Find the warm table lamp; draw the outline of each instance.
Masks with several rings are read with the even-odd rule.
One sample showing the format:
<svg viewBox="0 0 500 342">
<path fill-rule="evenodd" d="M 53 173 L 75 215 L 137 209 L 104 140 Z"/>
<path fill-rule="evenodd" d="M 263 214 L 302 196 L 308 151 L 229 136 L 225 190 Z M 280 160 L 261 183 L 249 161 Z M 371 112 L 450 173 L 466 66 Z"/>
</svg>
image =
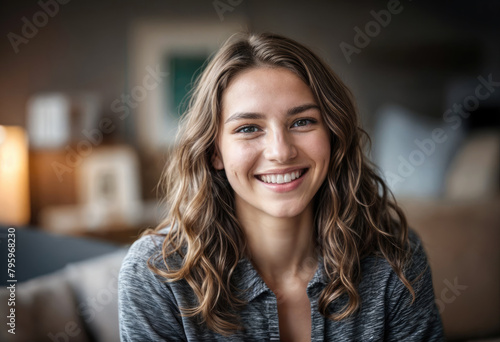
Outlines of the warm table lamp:
<svg viewBox="0 0 500 342">
<path fill-rule="evenodd" d="M 23 225 L 28 223 L 30 218 L 29 184 L 28 163 L 28 142 L 26 132 L 22 127 L 14 126 L 0 126 L 0 225 Z"/>
</svg>

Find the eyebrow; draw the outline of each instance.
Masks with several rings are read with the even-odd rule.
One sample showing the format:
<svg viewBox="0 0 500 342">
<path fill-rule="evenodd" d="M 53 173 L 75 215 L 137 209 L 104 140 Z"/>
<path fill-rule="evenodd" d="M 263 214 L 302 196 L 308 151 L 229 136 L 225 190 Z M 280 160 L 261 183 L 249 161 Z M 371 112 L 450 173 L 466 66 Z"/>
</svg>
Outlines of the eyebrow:
<svg viewBox="0 0 500 342">
<path fill-rule="evenodd" d="M 265 115 L 260 113 L 254 112 L 237 112 L 230 116 L 225 122 L 225 124 L 232 121 L 248 119 L 251 120 L 264 119 Z M 311 109 L 315 109 L 320 110 L 319 106 L 315 104 L 306 104 L 294 107 L 287 110 L 287 116 L 293 116 L 299 114 L 303 112 Z"/>
</svg>

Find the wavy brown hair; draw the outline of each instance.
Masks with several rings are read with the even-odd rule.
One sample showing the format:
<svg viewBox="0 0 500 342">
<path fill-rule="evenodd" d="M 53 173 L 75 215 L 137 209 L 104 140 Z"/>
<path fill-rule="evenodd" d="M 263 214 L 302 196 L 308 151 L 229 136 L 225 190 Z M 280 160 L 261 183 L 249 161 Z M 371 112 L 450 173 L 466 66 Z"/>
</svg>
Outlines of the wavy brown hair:
<svg viewBox="0 0 500 342">
<path fill-rule="evenodd" d="M 214 154 L 220 125 L 222 94 L 234 77 L 243 70 L 258 67 L 284 68 L 293 72 L 310 87 L 320 108 L 325 123 L 330 131 L 331 155 L 326 178 L 315 196 L 315 211 L 314 226 L 317 243 L 329 281 L 319 296 L 319 309 L 322 315 L 333 320 L 341 320 L 355 313 L 360 305 L 360 297 L 357 290 L 361 277 L 361 260 L 368 255 L 376 255 L 385 258 L 415 299 L 413 288 L 403 272 L 410 258 L 410 251 L 407 222 L 393 195 L 379 175 L 376 168 L 363 153 L 363 146 L 371 140 L 360 125 L 355 105 L 350 91 L 334 72 L 309 49 L 290 39 L 274 34 L 241 34 L 231 37 L 214 56 L 198 79 L 187 111 L 182 118 L 177 143 L 163 174 L 160 184 L 165 192 L 167 212 L 165 220 L 153 231 L 145 232 L 164 236 L 161 258 L 165 267 L 156 266 L 150 258 L 149 267 L 168 281 L 186 280 L 199 300 L 196 307 L 180 308 L 185 316 L 200 316 L 211 330 L 226 335 L 240 328 L 238 312 L 246 303 L 240 298 L 232 280 L 238 261 L 247 256 L 245 237 L 236 217 L 233 192 L 223 172 L 215 170 L 211 161 Z M 331 312 L 328 305 L 343 295 L 348 295 L 348 303 L 339 311 Z M 177 253 L 184 260 L 179 267 L 168 266 L 168 258 Z M 157 231 L 167 226 L 172 227 L 166 235 Z"/>
</svg>

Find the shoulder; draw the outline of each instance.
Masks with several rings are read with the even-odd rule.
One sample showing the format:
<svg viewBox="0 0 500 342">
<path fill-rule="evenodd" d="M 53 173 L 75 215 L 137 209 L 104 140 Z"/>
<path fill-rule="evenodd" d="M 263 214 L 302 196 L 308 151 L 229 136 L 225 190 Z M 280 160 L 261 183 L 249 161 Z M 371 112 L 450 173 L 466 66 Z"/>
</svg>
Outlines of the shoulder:
<svg viewBox="0 0 500 342">
<path fill-rule="evenodd" d="M 409 253 L 410 255 L 406 264 L 404 267 L 403 271 L 405 275 L 410 281 L 429 268 L 427 257 L 424 247 L 420 238 L 416 232 L 410 229 L 408 234 L 409 236 Z M 370 277 L 372 281 L 378 278 L 385 278 L 396 275 L 388 261 L 384 258 L 375 256 L 369 256 L 362 260 L 361 264 L 364 277 Z"/>
<path fill-rule="evenodd" d="M 162 229 L 155 234 L 145 235 L 133 243 L 129 249 L 124 259 L 119 273 L 118 286 L 118 291 L 122 302 L 134 303 L 132 305 L 136 307 L 142 307 L 146 304 L 153 308 L 153 301 L 157 304 L 162 303 L 176 307 L 173 290 L 173 283 L 166 279 L 164 276 L 160 275 L 161 271 L 167 270 L 167 263 L 169 268 L 172 266 L 177 267 L 181 259 L 178 255 L 169 257 L 167 261 L 163 260 L 162 251 L 163 242 L 168 229 Z"/>
<path fill-rule="evenodd" d="M 361 296 L 368 301 L 375 300 L 379 303 L 384 302 L 390 312 L 394 314 L 401 311 L 407 304 L 414 303 L 413 308 L 417 313 L 419 309 L 425 308 L 429 308 L 433 310 L 434 295 L 431 270 L 424 247 L 420 238 L 416 232 L 409 230 L 410 255 L 402 270 L 405 277 L 411 285 L 412 291 L 408 289 L 390 264 L 385 258 L 372 256 L 364 259 L 362 263 L 362 278 L 359 289 Z"/>
<path fill-rule="evenodd" d="M 388 321 L 400 321 L 403 317 L 433 322 L 432 324 L 438 326 L 440 321 L 434 301 L 434 295 L 431 270 L 424 247 L 420 238 L 415 231 L 409 229 L 410 256 L 402 271 L 408 281 L 411 285 L 415 298 L 402 281 L 386 259 L 381 257 L 369 257 L 362 261 L 362 279 L 359 290 L 363 298 L 368 302 L 372 302 L 373 306 L 378 306 L 382 303 L 385 308 Z"/>
<path fill-rule="evenodd" d="M 411 293 L 400 278 L 389 262 L 385 258 L 378 256 L 369 256 L 361 261 L 362 278 L 359 287 L 360 294 L 365 297 L 372 298 L 376 295 L 379 299 L 391 303 L 402 297 L 412 299 Z M 409 230 L 410 255 L 402 269 L 403 274 L 412 286 L 414 292 L 417 297 L 431 298 L 433 295 L 433 287 L 431 270 L 425 250 L 421 240 L 417 233 L 412 230 Z"/>
<path fill-rule="evenodd" d="M 410 228 L 409 233 L 411 256 L 409 262 L 405 270 L 405 275 L 411 279 L 419 276 L 423 272 L 430 270 L 430 268 L 424 246 L 420 238 L 416 232 L 411 229 Z"/>
<path fill-rule="evenodd" d="M 351 322 L 354 330 L 361 326 L 363 337 L 358 340 L 364 340 L 371 336 L 378 336 L 377 340 L 392 341 L 442 341 L 443 332 L 440 317 L 434 299 L 431 271 L 421 239 L 414 231 L 409 230 L 409 257 L 402 270 L 405 277 L 411 285 L 411 292 L 405 285 L 387 259 L 381 256 L 372 255 L 363 259 L 361 263 L 362 277 L 358 287 L 358 292 L 361 298 L 361 303 L 359 311 Z M 340 304 L 347 304 L 348 297 L 345 301 Z"/>
<path fill-rule="evenodd" d="M 166 269 L 165 262 L 162 257 L 162 247 L 166 235 L 169 231 L 171 229 L 167 227 L 160 230 L 153 234 L 144 235 L 133 243 L 130 247 L 123 261 L 120 273 L 120 277 L 123 281 L 126 279 L 132 281 L 142 281 L 153 278 L 159 278 L 149 267 L 148 265 L 153 265 L 159 269 Z M 167 261 L 170 267 L 171 266 L 175 267 L 181 264 L 180 256 L 171 256 Z"/>
<path fill-rule="evenodd" d="M 169 227 L 160 230 L 153 234 L 144 235 L 134 242 L 130 247 L 127 254 L 127 258 L 130 259 L 143 257 L 150 256 L 155 253 L 161 251 L 162 246 L 165 235 L 169 232 Z"/>
<path fill-rule="evenodd" d="M 430 273 L 430 267 L 428 261 L 427 255 L 423 244 L 420 238 L 417 233 L 413 230 L 409 228 L 409 233 L 410 255 L 409 259 L 403 270 L 404 275 L 407 277 L 410 282 L 416 281 L 424 275 L 424 273 Z"/>
<path fill-rule="evenodd" d="M 143 236 L 131 245 L 123 262 L 119 273 L 118 290 L 118 307 L 120 323 L 121 341 L 162 341 L 169 340 L 177 341 L 186 340 L 183 328 L 174 285 L 148 267 L 152 264 L 160 269 L 167 269 L 161 255 L 165 234 L 169 230 L 163 229 L 158 231 L 159 235 L 152 234 Z M 172 263 L 177 260 L 173 258 L 167 262 Z"/>
</svg>

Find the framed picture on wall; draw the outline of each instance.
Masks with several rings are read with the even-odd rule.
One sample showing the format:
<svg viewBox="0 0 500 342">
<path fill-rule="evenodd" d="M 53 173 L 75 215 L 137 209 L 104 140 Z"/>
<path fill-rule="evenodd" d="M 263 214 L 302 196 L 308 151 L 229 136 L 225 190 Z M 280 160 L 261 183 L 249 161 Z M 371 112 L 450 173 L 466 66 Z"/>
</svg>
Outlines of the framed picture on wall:
<svg viewBox="0 0 500 342">
<path fill-rule="evenodd" d="M 205 65 L 210 55 L 216 51 L 225 40 L 235 33 L 245 29 L 245 21 L 236 17 L 231 21 L 196 21 L 192 20 L 162 21 L 155 22 L 150 20 L 137 22 L 132 25 L 130 40 L 131 51 L 130 92 L 130 111 L 134 113 L 134 119 L 138 141 L 141 148 L 152 152 L 165 150 L 174 143 L 180 116 L 187 108 L 188 96 L 194 81 Z"/>
</svg>

